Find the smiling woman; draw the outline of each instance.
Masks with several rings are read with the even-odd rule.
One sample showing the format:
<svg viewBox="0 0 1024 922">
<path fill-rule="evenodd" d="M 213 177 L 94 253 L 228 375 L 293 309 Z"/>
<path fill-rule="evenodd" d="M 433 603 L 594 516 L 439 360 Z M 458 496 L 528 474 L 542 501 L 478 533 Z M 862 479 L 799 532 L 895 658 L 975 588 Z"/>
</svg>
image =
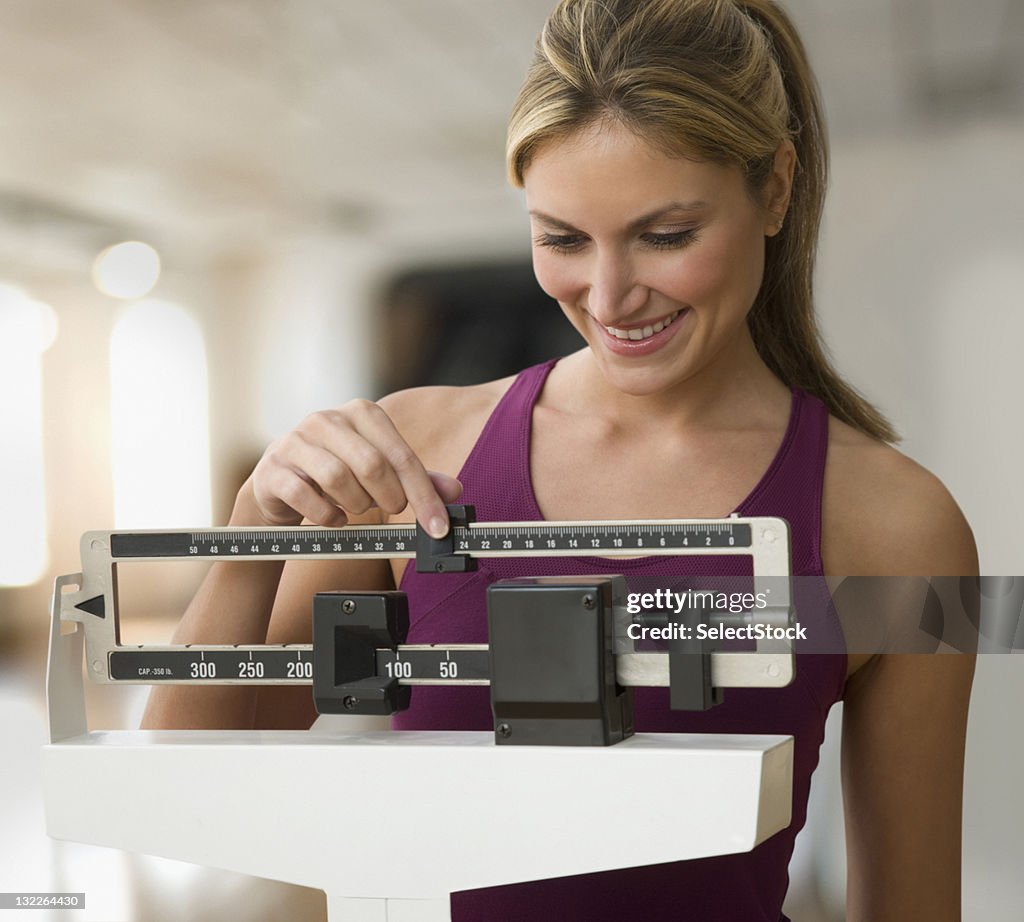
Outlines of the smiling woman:
<svg viewBox="0 0 1024 922">
<path fill-rule="evenodd" d="M 890 446 L 891 426 L 828 363 L 815 322 L 812 283 L 826 172 L 825 132 L 813 80 L 799 38 L 784 11 L 768 0 L 564 0 L 550 16 L 509 125 L 508 162 L 511 179 L 526 189 L 538 280 L 587 342 L 579 352 L 473 388 L 420 388 L 313 414 L 268 448 L 236 498 L 231 525 L 422 522 L 438 536 L 449 528 L 444 502 L 475 503 L 480 521 L 637 519 L 777 515 L 791 523 L 793 573 L 822 580 L 825 575 L 972 575 L 978 571 L 972 532 L 938 479 Z M 795 738 L 792 824 L 749 853 L 453 894 L 453 919 L 663 920 L 685 918 L 728 922 L 781 921 L 794 838 L 806 819 L 809 788 L 830 707 L 844 701 L 843 775 L 848 819 L 848 920 L 959 919 L 960 815 L 966 715 L 974 663 L 969 656 L 921 658 L 813 653 L 797 645 L 797 681 L 782 690 L 731 690 L 724 704 L 700 713 L 670 711 L 666 689 L 637 689 L 635 728 L 650 732 L 785 733 Z M 309 642 L 308 599 L 319 589 L 401 587 L 410 596 L 410 643 L 486 641 L 484 593 L 494 579 L 525 574 L 515 559 L 503 558 L 443 581 L 382 561 L 289 564 L 242 577 L 237 568 L 215 567 L 178 628 L 174 642 Z M 316 717 L 304 689 L 155 689 L 146 726 L 303 727 Z M 396 729 L 491 729 L 487 690 L 423 687 L 393 722 Z M 718 559 L 649 557 L 614 562 L 616 572 L 676 581 L 691 576 L 738 575 Z M 531 560 L 528 575 L 572 574 L 609 566 L 592 558 Z M 818 603 L 824 629 L 838 629 L 830 605 Z M 864 530 L 883 521 L 882 537 Z"/>
<path fill-rule="evenodd" d="M 778 382 L 758 356 L 746 320 L 764 276 L 764 237 L 774 235 L 789 196 L 795 153 L 789 141 L 780 144 L 772 179 L 774 197 L 764 206 L 749 197 L 740 169 L 662 154 L 618 122 L 600 122 L 565 141 L 548 143 L 534 156 L 525 175 L 526 195 L 535 229 L 535 270 L 541 286 L 558 302 L 591 347 L 591 353 L 611 391 L 635 395 L 661 394 L 670 402 L 679 399 L 671 383 L 720 389 L 723 377 L 739 372 L 761 377 L 768 387 Z M 673 203 L 672 196 L 682 194 L 691 204 Z"/>
</svg>

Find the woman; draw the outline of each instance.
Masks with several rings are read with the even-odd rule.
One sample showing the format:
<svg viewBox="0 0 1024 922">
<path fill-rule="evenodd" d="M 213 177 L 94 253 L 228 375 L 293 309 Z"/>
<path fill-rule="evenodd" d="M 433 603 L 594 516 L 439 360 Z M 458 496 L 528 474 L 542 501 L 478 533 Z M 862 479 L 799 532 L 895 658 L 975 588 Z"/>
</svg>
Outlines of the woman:
<svg viewBox="0 0 1024 922">
<path fill-rule="evenodd" d="M 537 277 L 587 343 L 578 353 L 509 378 L 469 388 L 423 388 L 314 414 L 268 449 L 237 497 L 232 525 L 340 524 L 420 521 L 439 536 L 447 530 L 444 502 L 475 502 L 480 520 L 724 517 L 731 512 L 783 515 L 793 528 L 794 573 L 809 575 L 964 575 L 978 573 L 973 535 L 954 501 L 936 478 L 891 447 L 891 427 L 830 368 L 815 330 L 811 284 L 826 172 L 825 134 L 814 84 L 799 40 L 784 12 L 766 0 L 565 0 L 549 18 L 510 122 L 508 160 L 512 181 L 526 190 Z M 454 894 L 453 919 L 655 919 L 780 920 L 793 839 L 805 819 L 808 787 L 829 706 L 844 700 L 843 773 L 848 855 L 848 920 L 959 920 L 961 787 L 972 658 L 852 655 L 798 656 L 797 679 L 787 690 L 732 690 L 720 706 L 698 715 L 669 712 L 663 690 L 637 691 L 636 729 L 792 733 L 796 740 L 793 824 L 748 854 Z M 488 581 L 523 571 L 501 561 L 461 578 L 405 574 L 405 561 L 229 565 L 212 571 L 179 627 L 175 642 L 308 642 L 310 597 L 319 589 L 403 587 L 411 594 L 411 642 L 484 640 L 482 597 Z M 315 719 L 307 689 L 187 688 L 155 689 L 146 715 L 147 726 L 306 727 Z M 491 728 L 486 695 L 420 688 L 396 726 Z M 633 575 L 683 575 L 682 558 L 603 562 Z M 531 573 L 579 572 L 581 561 L 529 561 Z"/>
</svg>

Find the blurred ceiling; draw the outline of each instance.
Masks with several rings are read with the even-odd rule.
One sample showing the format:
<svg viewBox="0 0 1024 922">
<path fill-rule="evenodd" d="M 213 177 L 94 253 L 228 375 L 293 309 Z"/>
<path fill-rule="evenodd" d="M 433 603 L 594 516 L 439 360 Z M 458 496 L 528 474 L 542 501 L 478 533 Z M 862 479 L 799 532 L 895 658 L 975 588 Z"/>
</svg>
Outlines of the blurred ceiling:
<svg viewBox="0 0 1024 922">
<path fill-rule="evenodd" d="M 183 253 L 229 254 L 307 230 L 378 231 L 406 221 L 442 227 L 450 213 L 507 213 L 513 198 L 504 184 L 504 122 L 551 0 L 249 0 L 3 0 L 0 10 L 0 267 L 16 263 L 71 265 L 117 237 L 140 236 Z M 786 4 L 801 29 L 820 78 L 835 139 L 971 117 L 984 112 L 1020 119 L 1024 108 L 1024 4 L 1019 0 L 791 0 Z"/>
</svg>

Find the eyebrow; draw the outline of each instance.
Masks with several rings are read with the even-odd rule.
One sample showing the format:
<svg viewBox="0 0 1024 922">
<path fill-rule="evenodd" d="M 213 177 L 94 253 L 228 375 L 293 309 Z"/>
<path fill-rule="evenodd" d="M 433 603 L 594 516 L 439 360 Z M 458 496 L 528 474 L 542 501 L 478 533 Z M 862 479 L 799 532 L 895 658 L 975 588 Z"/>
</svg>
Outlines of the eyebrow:
<svg viewBox="0 0 1024 922">
<path fill-rule="evenodd" d="M 686 202 L 674 202 L 640 217 L 629 224 L 628 229 L 635 230 L 655 222 L 672 213 L 699 211 L 709 207 L 709 203 L 701 200 Z M 536 210 L 530 210 L 530 215 L 541 220 L 550 225 L 567 231 L 579 231 L 573 225 Z"/>
</svg>

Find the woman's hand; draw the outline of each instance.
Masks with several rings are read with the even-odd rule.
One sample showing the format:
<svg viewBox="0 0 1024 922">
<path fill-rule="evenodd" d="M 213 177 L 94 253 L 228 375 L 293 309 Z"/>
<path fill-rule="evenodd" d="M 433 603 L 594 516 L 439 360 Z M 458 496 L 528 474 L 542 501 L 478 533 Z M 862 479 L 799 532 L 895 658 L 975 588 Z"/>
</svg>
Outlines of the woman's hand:
<svg viewBox="0 0 1024 922">
<path fill-rule="evenodd" d="M 239 495 L 250 500 L 242 517 L 259 519 L 255 524 L 279 526 L 297 524 L 304 519 L 319 526 L 336 527 L 347 523 L 349 515 L 360 515 L 376 507 L 390 514 L 398 514 L 410 505 L 417 519 L 434 537 L 443 537 L 450 527 L 444 503 L 457 501 L 463 487 L 456 479 L 445 474 L 427 471 L 381 407 L 372 401 L 358 399 L 336 409 L 317 412 L 306 417 L 293 431 L 269 445 Z"/>
</svg>

